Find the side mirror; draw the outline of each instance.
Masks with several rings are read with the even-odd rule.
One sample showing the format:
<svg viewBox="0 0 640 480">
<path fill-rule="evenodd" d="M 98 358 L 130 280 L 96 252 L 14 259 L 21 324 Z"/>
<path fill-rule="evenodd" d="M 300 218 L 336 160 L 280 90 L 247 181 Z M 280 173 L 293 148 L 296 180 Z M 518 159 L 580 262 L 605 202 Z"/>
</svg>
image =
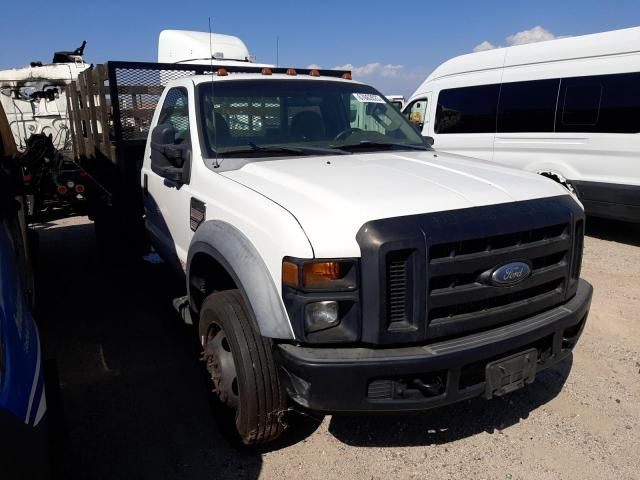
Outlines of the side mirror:
<svg viewBox="0 0 640 480">
<path fill-rule="evenodd" d="M 186 150 L 184 146 L 175 144 L 175 128 L 170 124 L 159 124 L 151 131 L 151 169 L 157 174 L 169 180 L 180 183 L 183 181 L 183 170 L 186 154 Z"/>
<path fill-rule="evenodd" d="M 430 145 L 428 146 L 433 146 L 435 141 L 433 137 L 429 136 L 423 136 L 423 138 L 426 144 Z"/>
<path fill-rule="evenodd" d="M 175 129 L 171 124 L 165 123 L 163 124 L 159 124 L 155 126 L 151 134 L 151 139 L 152 143 L 165 145 L 168 144 L 174 144 L 175 136 Z"/>
<path fill-rule="evenodd" d="M 412 121 L 407 119 L 412 128 L 424 139 L 424 137 L 422 134 L 423 126 L 425 125 L 421 124 L 418 124 Z"/>
</svg>

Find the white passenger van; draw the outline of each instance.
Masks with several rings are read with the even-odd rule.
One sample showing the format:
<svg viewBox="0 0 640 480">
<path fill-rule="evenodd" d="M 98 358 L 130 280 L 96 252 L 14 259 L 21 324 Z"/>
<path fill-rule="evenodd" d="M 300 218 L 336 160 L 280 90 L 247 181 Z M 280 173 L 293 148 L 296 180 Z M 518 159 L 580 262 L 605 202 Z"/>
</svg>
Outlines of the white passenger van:
<svg viewBox="0 0 640 480">
<path fill-rule="evenodd" d="M 576 192 L 590 215 L 640 222 L 640 27 L 479 52 L 453 58 L 436 68 L 410 98 L 404 110 L 405 115 L 421 129 L 423 135 L 433 137 L 435 149 L 500 163 L 551 177 Z"/>
</svg>

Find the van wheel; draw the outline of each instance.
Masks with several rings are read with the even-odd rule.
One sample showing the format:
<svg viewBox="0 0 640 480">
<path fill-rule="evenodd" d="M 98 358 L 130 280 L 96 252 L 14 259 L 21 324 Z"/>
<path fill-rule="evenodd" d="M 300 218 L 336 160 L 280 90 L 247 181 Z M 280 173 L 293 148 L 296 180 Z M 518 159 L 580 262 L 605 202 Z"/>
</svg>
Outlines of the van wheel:
<svg viewBox="0 0 640 480">
<path fill-rule="evenodd" d="M 220 402 L 227 407 L 235 418 L 235 429 L 241 442 L 246 445 L 258 445 L 267 443 L 279 437 L 284 430 L 283 416 L 286 409 L 286 395 L 280 383 L 272 351 L 273 344 L 270 339 L 262 337 L 255 327 L 241 294 L 237 289 L 211 293 L 203 303 L 200 314 L 199 334 L 207 370 L 213 383 L 215 392 Z"/>
</svg>

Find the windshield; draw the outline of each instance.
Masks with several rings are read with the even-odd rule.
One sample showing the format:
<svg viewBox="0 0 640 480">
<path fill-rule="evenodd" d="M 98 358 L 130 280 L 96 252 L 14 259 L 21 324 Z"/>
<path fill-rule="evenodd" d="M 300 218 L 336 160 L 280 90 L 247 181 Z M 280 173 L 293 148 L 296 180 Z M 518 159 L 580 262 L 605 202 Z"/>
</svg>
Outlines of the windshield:
<svg viewBox="0 0 640 480">
<path fill-rule="evenodd" d="M 394 106 L 372 87 L 344 82 L 264 79 L 219 82 L 200 84 L 199 89 L 200 121 L 205 147 L 210 158 L 216 155 L 261 157 L 265 156 L 342 154 L 365 150 L 398 149 L 426 149 L 422 137 Z"/>
</svg>

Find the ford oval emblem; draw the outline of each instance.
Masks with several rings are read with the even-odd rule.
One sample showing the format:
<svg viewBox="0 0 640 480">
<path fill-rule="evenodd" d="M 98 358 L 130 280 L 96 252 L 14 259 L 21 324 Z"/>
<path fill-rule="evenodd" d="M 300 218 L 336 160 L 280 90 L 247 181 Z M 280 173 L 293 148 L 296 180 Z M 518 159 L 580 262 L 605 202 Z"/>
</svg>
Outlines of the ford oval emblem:
<svg viewBox="0 0 640 480">
<path fill-rule="evenodd" d="M 511 286 L 520 283 L 531 275 L 531 268 L 528 263 L 516 261 L 518 262 L 511 262 L 500 266 L 495 269 L 490 276 L 490 280 L 493 285 L 500 286 Z"/>
</svg>

